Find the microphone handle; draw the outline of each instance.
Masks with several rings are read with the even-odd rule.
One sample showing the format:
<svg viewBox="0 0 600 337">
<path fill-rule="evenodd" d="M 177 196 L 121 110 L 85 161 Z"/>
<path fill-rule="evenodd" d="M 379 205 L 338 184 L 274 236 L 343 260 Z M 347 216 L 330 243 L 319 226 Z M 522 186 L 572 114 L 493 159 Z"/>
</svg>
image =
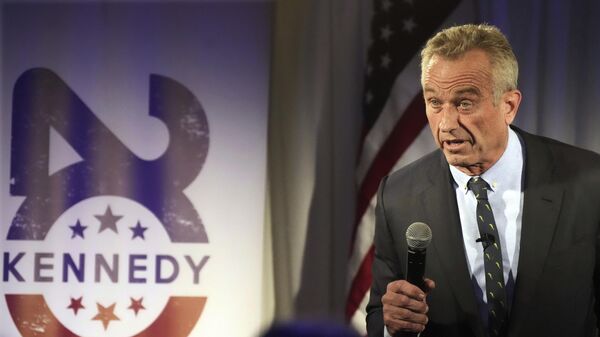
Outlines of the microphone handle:
<svg viewBox="0 0 600 337">
<path fill-rule="evenodd" d="M 425 265 L 426 259 L 426 253 L 425 249 L 420 250 L 414 249 L 409 247 L 407 251 L 408 252 L 407 257 L 406 280 L 410 283 L 417 286 L 422 290 L 425 291 L 424 276 Z M 399 337 L 419 337 L 420 333 L 406 332 L 399 333 Z"/>
<path fill-rule="evenodd" d="M 426 253 L 425 249 L 420 250 L 412 249 L 408 247 L 407 262 L 406 279 L 408 282 L 417 286 L 422 290 L 425 291 L 424 276 L 425 265 L 426 259 Z"/>
</svg>

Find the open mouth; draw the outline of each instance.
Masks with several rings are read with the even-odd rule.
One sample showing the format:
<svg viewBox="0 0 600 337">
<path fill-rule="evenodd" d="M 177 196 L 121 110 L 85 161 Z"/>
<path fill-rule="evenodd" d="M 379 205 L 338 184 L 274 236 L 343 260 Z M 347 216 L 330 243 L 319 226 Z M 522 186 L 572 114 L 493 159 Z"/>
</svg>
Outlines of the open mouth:
<svg viewBox="0 0 600 337">
<path fill-rule="evenodd" d="M 466 141 L 462 140 L 448 140 L 444 141 L 445 146 L 450 149 L 453 149 L 461 147 L 462 145 L 466 143 Z"/>
</svg>

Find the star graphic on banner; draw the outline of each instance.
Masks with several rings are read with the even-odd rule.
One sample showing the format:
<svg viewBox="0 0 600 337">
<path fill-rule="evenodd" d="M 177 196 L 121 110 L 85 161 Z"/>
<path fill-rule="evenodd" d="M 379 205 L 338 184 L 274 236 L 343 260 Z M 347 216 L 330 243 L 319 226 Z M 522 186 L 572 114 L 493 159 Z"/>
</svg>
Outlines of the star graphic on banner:
<svg viewBox="0 0 600 337">
<path fill-rule="evenodd" d="M 127 308 L 133 310 L 136 316 L 137 316 L 139 311 L 143 309 L 145 310 L 146 308 L 142 305 L 143 297 L 139 298 L 141 299 L 136 300 L 132 298 L 130 298 L 131 302 L 130 306 Z"/>
<path fill-rule="evenodd" d="M 82 297 L 80 297 L 76 299 L 72 298 L 70 298 L 70 305 L 66 308 L 68 309 L 72 309 L 74 313 L 74 315 L 78 315 L 77 314 L 80 309 L 85 309 L 85 308 L 82 303 Z"/>
<path fill-rule="evenodd" d="M 117 320 L 121 320 L 114 313 L 114 308 L 115 310 L 116 302 L 111 305 L 107 307 L 102 306 L 101 304 L 97 303 L 98 314 L 94 317 L 93 316 L 92 320 L 97 320 L 102 321 L 103 326 L 106 331 L 110 322 L 110 321 Z"/>
<path fill-rule="evenodd" d="M 117 221 L 122 218 L 122 216 L 114 215 L 109 205 L 107 208 L 104 214 L 102 215 L 95 215 L 95 216 L 100 222 L 101 223 L 100 228 L 98 234 L 107 229 L 110 229 L 116 233 L 118 233 L 118 231 L 116 225 Z"/>
<path fill-rule="evenodd" d="M 77 220 L 76 224 L 68 227 L 71 228 L 72 232 L 71 240 L 77 236 L 84 238 L 84 230 L 87 229 L 87 226 L 82 226 L 79 220 Z"/>
<path fill-rule="evenodd" d="M 132 240 L 136 238 L 137 237 L 139 237 L 145 240 L 144 232 L 149 228 L 147 227 L 142 227 L 139 221 L 138 221 L 135 227 L 128 227 L 133 231 L 133 235 Z"/>
<path fill-rule="evenodd" d="M 409 33 L 413 31 L 416 26 L 416 24 L 412 17 L 408 19 L 404 20 L 403 21 L 403 30 Z"/>
</svg>

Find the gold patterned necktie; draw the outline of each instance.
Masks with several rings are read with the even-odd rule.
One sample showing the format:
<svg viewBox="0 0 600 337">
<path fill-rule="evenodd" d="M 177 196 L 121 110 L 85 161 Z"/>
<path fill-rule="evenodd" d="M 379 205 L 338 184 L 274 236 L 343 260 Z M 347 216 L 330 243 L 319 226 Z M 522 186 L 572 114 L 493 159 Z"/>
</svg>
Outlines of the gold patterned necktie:
<svg viewBox="0 0 600 337">
<path fill-rule="evenodd" d="M 470 190 L 475 194 L 477 201 L 476 215 L 480 236 L 478 240 L 482 242 L 484 250 L 484 262 L 488 315 L 488 330 L 491 337 L 505 336 L 508 312 L 507 307 L 507 298 L 504 279 L 502 256 L 500 240 L 493 214 L 491 206 L 488 200 L 487 191 L 489 187 L 488 183 L 479 177 L 475 177 L 470 179 L 467 185 Z"/>
</svg>

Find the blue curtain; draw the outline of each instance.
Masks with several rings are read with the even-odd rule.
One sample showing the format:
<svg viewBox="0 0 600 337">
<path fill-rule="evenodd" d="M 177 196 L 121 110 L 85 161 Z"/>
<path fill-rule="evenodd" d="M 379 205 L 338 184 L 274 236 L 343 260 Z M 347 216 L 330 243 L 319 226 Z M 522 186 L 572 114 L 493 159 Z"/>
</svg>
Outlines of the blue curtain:
<svg viewBox="0 0 600 337">
<path fill-rule="evenodd" d="M 520 69 L 519 86 L 523 93 L 523 100 L 515 124 L 529 131 L 561 140 L 565 142 L 600 152 L 600 132 L 596 131 L 600 123 L 600 107 L 597 100 L 600 95 L 600 27 L 600 2 L 596 0 L 581 0 L 569 1 L 553 0 L 549 1 L 535 0 L 479 0 L 481 20 L 496 25 L 508 35 L 519 61 Z"/>
</svg>

